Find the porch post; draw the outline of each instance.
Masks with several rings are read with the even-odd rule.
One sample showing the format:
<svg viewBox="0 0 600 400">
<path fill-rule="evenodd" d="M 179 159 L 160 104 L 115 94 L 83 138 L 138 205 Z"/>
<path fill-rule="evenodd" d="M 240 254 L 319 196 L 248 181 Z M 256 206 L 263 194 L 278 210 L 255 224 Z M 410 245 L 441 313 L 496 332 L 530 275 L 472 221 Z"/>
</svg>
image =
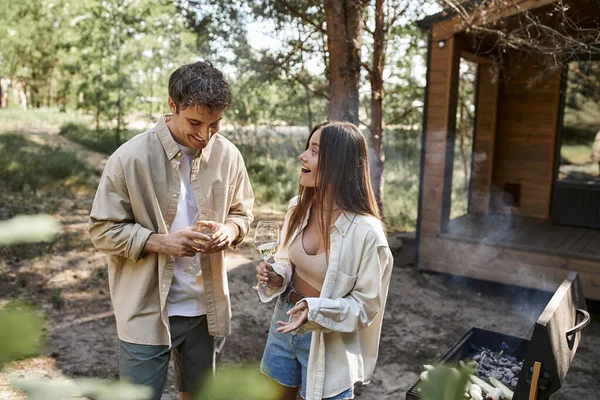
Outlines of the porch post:
<svg viewBox="0 0 600 400">
<path fill-rule="evenodd" d="M 434 237 L 444 230 L 449 219 L 452 185 L 452 180 L 454 153 L 454 142 L 456 126 L 456 111 L 458 96 L 459 50 L 455 36 L 440 40 L 434 28 L 432 34 L 431 59 L 428 83 L 429 94 L 428 98 L 427 111 L 425 150 L 425 159 L 423 165 L 423 179 L 422 202 L 420 212 L 420 235 Z"/>
</svg>

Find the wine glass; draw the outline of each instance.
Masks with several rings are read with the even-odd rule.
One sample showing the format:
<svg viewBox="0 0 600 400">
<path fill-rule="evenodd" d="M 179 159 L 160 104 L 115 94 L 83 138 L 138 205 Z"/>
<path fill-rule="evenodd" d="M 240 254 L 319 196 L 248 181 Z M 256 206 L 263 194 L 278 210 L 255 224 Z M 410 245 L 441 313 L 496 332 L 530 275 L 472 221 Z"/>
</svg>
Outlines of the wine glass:
<svg viewBox="0 0 600 400">
<path fill-rule="evenodd" d="M 193 220 L 191 228 L 194 231 L 208 235 L 214 234 L 218 228 L 219 215 L 215 211 L 208 209 L 199 209 Z M 200 264 L 200 252 L 193 256 L 191 263 L 182 268 L 185 273 L 192 277 L 202 276 L 202 272 Z M 197 243 L 203 243 L 203 240 L 193 240 Z"/>
<path fill-rule="evenodd" d="M 257 226 L 255 231 L 254 242 L 255 248 L 257 252 L 262 258 L 265 263 L 268 262 L 269 258 L 278 250 L 280 238 L 279 235 L 279 224 L 274 221 L 260 221 Z M 261 289 L 264 290 L 268 287 L 266 283 L 262 283 L 259 288 L 258 284 L 252 288 L 257 290 Z"/>
</svg>

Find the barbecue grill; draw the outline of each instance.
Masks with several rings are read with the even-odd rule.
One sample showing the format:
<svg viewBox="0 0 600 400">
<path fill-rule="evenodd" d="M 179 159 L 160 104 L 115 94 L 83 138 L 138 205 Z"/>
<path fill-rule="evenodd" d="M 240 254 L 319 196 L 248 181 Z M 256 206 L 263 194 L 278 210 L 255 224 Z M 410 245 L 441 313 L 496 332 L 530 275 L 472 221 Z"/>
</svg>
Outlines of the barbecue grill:
<svg viewBox="0 0 600 400">
<path fill-rule="evenodd" d="M 514 391 L 513 400 L 547 399 L 561 387 L 581 339 L 581 330 L 589 324 L 590 318 L 586 305 L 580 280 L 577 272 L 571 272 L 556 291 L 533 327 L 530 339 L 526 339 L 478 328 L 472 328 L 441 357 L 438 363 L 457 364 L 464 360 L 478 360 L 476 375 L 489 383 L 489 377 L 493 376 Z M 420 399 L 419 389 L 420 379 L 409 390 L 406 395 L 406 400 L 415 400 Z"/>
</svg>

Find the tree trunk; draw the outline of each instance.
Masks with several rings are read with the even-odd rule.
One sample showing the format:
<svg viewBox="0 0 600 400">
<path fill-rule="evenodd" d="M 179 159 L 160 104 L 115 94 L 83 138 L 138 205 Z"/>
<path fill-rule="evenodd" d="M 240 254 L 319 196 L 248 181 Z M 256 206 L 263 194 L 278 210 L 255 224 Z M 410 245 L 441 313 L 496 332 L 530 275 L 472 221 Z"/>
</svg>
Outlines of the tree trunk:
<svg viewBox="0 0 600 400">
<path fill-rule="evenodd" d="M 312 129 L 313 125 L 312 113 L 311 108 L 310 96 L 310 92 L 306 86 L 305 89 L 305 93 L 307 109 L 307 116 L 308 128 L 309 134 Z"/>
<path fill-rule="evenodd" d="M 98 132 L 100 128 L 100 119 L 101 111 L 100 104 L 98 103 L 96 104 L 95 117 L 95 128 L 96 132 Z"/>
<path fill-rule="evenodd" d="M 121 131 L 123 110 L 122 101 L 122 93 L 123 79 L 120 68 L 121 64 L 121 42 L 120 37 L 121 34 L 119 20 L 117 20 L 116 27 L 116 39 L 117 44 L 116 49 L 116 61 L 115 66 L 118 79 L 117 96 L 117 122 L 115 134 L 115 139 L 116 147 L 119 147 L 121 144 Z"/>
<path fill-rule="evenodd" d="M 324 5 L 327 28 L 327 44 L 329 55 L 330 92 L 329 119 L 348 121 L 358 125 L 359 90 L 361 61 L 361 53 L 363 26 L 363 8 L 366 3 L 362 0 L 325 0 Z"/>
<path fill-rule="evenodd" d="M 245 123 L 246 125 L 250 125 L 252 123 L 251 112 L 250 104 L 249 103 L 248 98 L 247 96 L 243 96 L 242 100 L 244 105 L 244 107 L 246 114 L 246 119 Z"/>
<path fill-rule="evenodd" d="M 384 97 L 383 78 L 383 73 L 385 62 L 385 51 L 386 41 L 384 28 L 384 6 L 385 0 L 376 0 L 374 41 L 372 65 L 369 75 L 371 87 L 371 123 L 369 128 L 370 132 L 370 165 L 371 181 L 380 212 L 383 218 L 384 176 L 383 177 L 385 157 L 383 142 L 384 133 L 383 126 L 383 101 Z"/>
</svg>

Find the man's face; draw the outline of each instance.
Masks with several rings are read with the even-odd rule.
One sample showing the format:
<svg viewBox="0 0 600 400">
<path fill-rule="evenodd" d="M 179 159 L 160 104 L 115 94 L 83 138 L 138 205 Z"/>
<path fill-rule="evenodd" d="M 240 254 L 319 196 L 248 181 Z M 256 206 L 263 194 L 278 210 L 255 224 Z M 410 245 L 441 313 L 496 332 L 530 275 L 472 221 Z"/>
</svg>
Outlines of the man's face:
<svg viewBox="0 0 600 400">
<path fill-rule="evenodd" d="M 180 109 L 177 115 L 175 103 L 169 98 L 169 106 L 173 114 L 173 118 L 167 124 L 173 136 L 174 140 L 183 146 L 198 149 L 202 149 L 206 147 L 209 141 L 220 129 L 220 122 L 223 118 L 224 110 L 213 110 L 212 114 L 209 114 L 208 109 L 201 106 L 191 106 L 184 109 Z"/>
</svg>

